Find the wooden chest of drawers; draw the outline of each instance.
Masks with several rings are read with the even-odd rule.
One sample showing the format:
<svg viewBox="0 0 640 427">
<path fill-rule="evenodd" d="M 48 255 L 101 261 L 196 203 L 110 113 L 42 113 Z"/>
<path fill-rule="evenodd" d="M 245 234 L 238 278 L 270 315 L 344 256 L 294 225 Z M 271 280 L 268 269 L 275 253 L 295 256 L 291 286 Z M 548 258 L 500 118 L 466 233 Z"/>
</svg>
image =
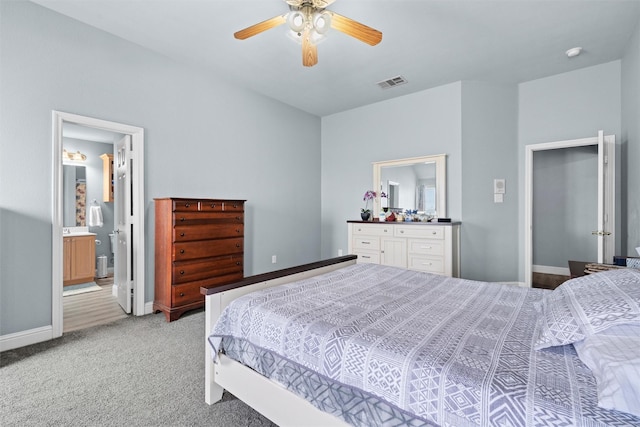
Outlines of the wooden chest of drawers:
<svg viewBox="0 0 640 427">
<path fill-rule="evenodd" d="M 214 287 L 242 279 L 244 275 L 243 263 L 244 243 L 244 200 L 157 198 L 155 202 L 155 291 L 153 311 L 163 311 L 168 321 L 176 320 L 186 311 L 203 307 L 204 303 L 204 296 L 200 294 L 200 287 Z"/>
</svg>

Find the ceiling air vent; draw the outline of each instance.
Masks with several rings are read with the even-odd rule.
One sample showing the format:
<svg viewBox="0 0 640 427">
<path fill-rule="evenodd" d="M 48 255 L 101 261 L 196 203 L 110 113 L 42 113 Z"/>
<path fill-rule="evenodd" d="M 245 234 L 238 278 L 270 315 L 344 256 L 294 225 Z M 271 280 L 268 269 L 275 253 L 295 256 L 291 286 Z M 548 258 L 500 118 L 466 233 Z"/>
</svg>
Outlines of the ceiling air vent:
<svg viewBox="0 0 640 427">
<path fill-rule="evenodd" d="M 398 76 L 391 78 L 377 83 L 378 86 L 383 89 L 386 89 L 398 86 L 404 84 L 408 82 L 403 76 Z"/>
</svg>

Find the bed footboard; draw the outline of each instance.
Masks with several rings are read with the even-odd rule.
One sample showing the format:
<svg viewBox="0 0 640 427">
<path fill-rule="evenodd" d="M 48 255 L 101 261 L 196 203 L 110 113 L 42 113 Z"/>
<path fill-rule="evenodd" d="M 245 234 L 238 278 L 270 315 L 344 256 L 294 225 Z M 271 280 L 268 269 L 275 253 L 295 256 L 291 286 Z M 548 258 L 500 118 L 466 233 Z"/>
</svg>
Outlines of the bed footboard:
<svg viewBox="0 0 640 427">
<path fill-rule="evenodd" d="M 201 288 L 201 293 L 205 295 L 205 403 L 212 404 L 222 399 L 224 388 L 216 382 L 216 370 L 225 370 L 225 364 L 214 365 L 211 352 L 211 347 L 207 340 L 215 323 L 218 319 L 227 305 L 236 298 L 251 292 L 310 277 L 355 264 L 357 259 L 357 255 L 348 255 L 290 268 L 248 277 L 238 282 L 214 288 Z M 243 390 L 251 390 L 253 382 L 247 381 L 246 377 L 239 377 L 232 375 L 227 375 L 225 380 L 225 384 L 231 392 L 269 418 L 272 419 L 260 409 L 258 403 L 246 401 L 242 398 Z M 319 411 L 308 403 L 309 407 Z M 256 379 L 255 384 L 262 381 Z M 288 392 L 287 392 L 298 399 L 303 400 Z M 249 397 L 253 394 L 246 393 Z"/>
</svg>

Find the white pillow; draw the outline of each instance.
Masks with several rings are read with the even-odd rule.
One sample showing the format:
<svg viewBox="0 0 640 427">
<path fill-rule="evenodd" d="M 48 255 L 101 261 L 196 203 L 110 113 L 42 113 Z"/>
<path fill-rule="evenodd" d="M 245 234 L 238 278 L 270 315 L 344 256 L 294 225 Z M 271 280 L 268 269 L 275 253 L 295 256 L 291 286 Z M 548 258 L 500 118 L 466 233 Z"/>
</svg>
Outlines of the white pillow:
<svg viewBox="0 0 640 427">
<path fill-rule="evenodd" d="M 628 324 L 624 325 L 613 326 L 603 332 L 589 336 L 582 341 L 573 343 L 579 357 L 591 370 L 596 380 L 598 395 L 598 406 L 607 409 L 613 409 L 640 416 L 640 325 Z"/>
<path fill-rule="evenodd" d="M 537 350 L 553 346 L 570 344 L 619 324 L 640 324 L 640 270 L 623 268 L 587 275 L 567 281 L 543 297 L 541 308 L 541 315 L 538 320 L 538 334 L 535 344 Z"/>
</svg>

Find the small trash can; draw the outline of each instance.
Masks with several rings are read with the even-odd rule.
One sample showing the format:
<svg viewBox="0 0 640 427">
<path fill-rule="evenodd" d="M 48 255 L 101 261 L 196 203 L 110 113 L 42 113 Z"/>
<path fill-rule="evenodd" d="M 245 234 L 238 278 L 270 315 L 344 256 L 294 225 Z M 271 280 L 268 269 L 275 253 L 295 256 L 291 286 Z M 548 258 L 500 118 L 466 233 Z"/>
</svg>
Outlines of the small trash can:
<svg viewBox="0 0 640 427">
<path fill-rule="evenodd" d="M 97 272 L 96 277 L 99 278 L 106 278 L 107 276 L 107 257 L 104 255 L 102 255 L 97 257 Z"/>
</svg>

